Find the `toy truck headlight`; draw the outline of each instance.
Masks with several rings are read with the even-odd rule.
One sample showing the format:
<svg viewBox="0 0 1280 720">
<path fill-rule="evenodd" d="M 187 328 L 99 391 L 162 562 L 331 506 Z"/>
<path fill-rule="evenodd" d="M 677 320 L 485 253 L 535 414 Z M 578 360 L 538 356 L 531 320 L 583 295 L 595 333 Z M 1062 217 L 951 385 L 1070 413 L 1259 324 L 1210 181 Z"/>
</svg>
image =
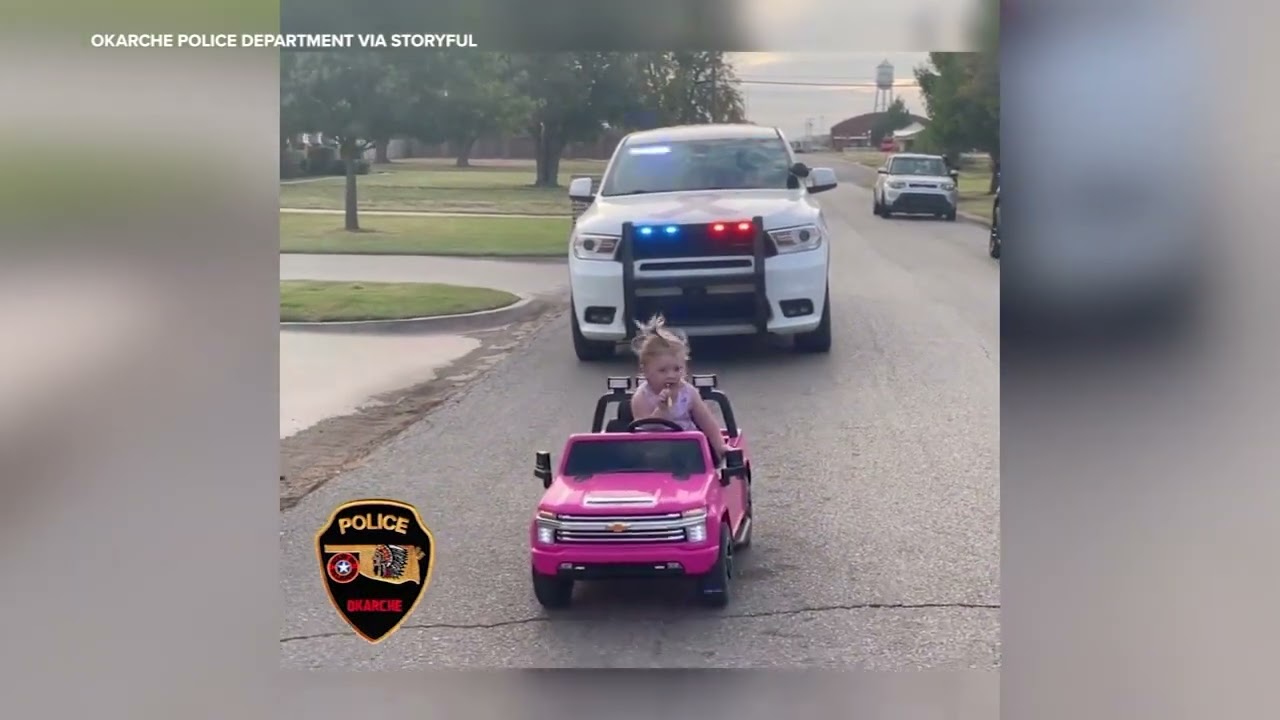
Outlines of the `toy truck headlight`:
<svg viewBox="0 0 1280 720">
<path fill-rule="evenodd" d="M 707 532 L 706 519 L 708 515 L 706 507 L 704 507 L 687 510 L 682 513 L 683 517 L 691 521 L 691 523 L 687 528 L 687 537 L 689 542 L 696 543 L 706 542 L 707 536 Z"/>
<path fill-rule="evenodd" d="M 555 525 L 556 517 L 554 513 L 546 510 L 539 510 L 537 516 L 536 526 L 537 532 L 537 540 L 539 544 L 550 545 L 555 543 Z"/>
</svg>

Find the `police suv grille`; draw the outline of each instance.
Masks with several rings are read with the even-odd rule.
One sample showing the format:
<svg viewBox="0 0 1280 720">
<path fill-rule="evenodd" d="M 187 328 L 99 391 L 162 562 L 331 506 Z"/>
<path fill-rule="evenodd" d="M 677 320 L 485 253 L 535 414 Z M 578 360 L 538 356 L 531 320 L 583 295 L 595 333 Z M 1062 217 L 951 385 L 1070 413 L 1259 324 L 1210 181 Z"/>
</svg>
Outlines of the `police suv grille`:
<svg viewBox="0 0 1280 720">
<path fill-rule="evenodd" d="M 557 543 L 676 543 L 685 541 L 687 519 L 676 513 L 653 515 L 600 516 L 594 515 L 558 515 Z"/>
</svg>

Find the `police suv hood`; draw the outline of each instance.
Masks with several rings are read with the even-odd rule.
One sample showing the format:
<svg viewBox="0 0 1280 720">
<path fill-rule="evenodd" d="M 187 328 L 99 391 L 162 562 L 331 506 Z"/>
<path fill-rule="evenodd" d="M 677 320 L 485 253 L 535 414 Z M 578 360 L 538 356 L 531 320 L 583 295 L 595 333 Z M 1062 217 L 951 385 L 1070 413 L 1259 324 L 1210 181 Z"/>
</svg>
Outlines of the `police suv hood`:
<svg viewBox="0 0 1280 720">
<path fill-rule="evenodd" d="M 698 224 L 725 221 L 749 220 L 756 216 L 763 217 L 766 230 L 818 223 L 819 207 L 806 190 L 769 189 L 765 190 L 747 190 L 659 193 L 609 197 L 597 196 L 586 212 L 578 220 L 574 232 L 610 235 L 619 235 L 623 224 L 628 221 L 638 224 Z"/>
</svg>

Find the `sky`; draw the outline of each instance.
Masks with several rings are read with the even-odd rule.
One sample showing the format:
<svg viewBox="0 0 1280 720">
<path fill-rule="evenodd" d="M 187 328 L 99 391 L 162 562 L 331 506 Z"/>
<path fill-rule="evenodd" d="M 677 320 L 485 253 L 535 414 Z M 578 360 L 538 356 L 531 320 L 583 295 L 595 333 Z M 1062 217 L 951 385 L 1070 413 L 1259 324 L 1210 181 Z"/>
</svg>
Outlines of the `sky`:
<svg viewBox="0 0 1280 720">
<path fill-rule="evenodd" d="M 914 82 L 914 68 L 928 62 L 928 52 L 817 52 L 811 53 L 783 52 L 727 53 L 740 80 L 757 80 L 836 84 L 841 82 L 869 84 L 869 87 L 848 87 L 761 85 L 745 83 L 741 86 L 748 120 L 762 125 L 777 126 L 791 139 L 803 138 L 807 119 L 812 118 L 815 125 L 815 134 L 826 134 L 832 125 L 842 120 L 873 111 L 875 96 L 874 82 L 877 66 L 886 59 L 895 67 L 895 96 L 903 99 L 910 113 L 926 116 L 924 105 L 917 88 L 908 84 Z"/>
</svg>

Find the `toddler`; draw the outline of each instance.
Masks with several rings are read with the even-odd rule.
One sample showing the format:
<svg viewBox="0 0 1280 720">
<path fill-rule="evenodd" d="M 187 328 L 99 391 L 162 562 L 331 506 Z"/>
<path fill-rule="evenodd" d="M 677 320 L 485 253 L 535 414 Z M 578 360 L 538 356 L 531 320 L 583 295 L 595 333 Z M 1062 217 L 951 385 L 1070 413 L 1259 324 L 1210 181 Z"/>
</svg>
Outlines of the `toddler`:
<svg viewBox="0 0 1280 720">
<path fill-rule="evenodd" d="M 640 332 L 631 345 L 639 358 L 640 370 L 645 379 L 636 390 L 631 401 L 632 414 L 636 419 L 657 418 L 668 420 L 687 430 L 701 430 L 708 438 L 711 448 L 718 459 L 723 459 L 727 448 L 718 423 L 697 390 L 684 379 L 689 354 L 687 341 L 682 335 L 665 328 L 664 318 L 657 314 L 647 323 L 640 325 Z"/>
</svg>

